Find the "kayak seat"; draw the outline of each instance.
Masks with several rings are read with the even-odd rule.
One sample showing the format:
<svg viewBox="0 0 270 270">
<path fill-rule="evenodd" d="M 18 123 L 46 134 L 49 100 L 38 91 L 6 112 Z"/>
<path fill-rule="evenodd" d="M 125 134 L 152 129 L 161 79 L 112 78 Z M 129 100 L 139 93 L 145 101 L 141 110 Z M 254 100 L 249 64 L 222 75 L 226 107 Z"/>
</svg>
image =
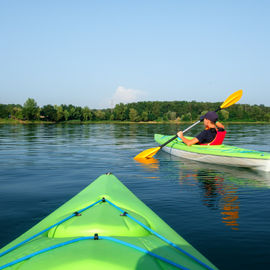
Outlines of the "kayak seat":
<svg viewBox="0 0 270 270">
<path fill-rule="evenodd" d="M 222 131 L 217 131 L 217 134 L 215 138 L 212 142 L 205 144 L 198 144 L 201 145 L 221 145 L 223 142 L 227 132 L 224 130 Z"/>
<path fill-rule="evenodd" d="M 121 212 L 109 204 L 105 202 L 106 203 L 100 203 L 88 209 L 80 214 L 82 215 L 76 216 L 53 228 L 48 232 L 48 238 L 57 238 L 74 237 L 94 235 L 96 233 L 103 236 L 137 236 L 135 237 L 146 236 L 151 234 L 141 226 L 128 217 L 124 216 L 121 216 Z M 151 227 L 145 218 L 127 209 L 121 208 L 125 211 L 138 220 L 146 225 L 146 226 Z"/>
</svg>

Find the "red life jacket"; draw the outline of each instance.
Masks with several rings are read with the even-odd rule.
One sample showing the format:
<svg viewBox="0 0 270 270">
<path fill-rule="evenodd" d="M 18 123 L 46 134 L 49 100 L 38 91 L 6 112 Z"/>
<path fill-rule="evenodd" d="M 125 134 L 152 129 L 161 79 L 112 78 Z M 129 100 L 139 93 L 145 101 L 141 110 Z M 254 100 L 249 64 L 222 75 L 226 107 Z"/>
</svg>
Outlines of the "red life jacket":
<svg viewBox="0 0 270 270">
<path fill-rule="evenodd" d="M 214 140 L 209 143 L 205 144 L 202 144 L 198 143 L 201 145 L 220 145 L 222 144 L 227 132 L 225 131 L 227 130 L 222 130 L 224 131 L 217 131 L 217 134 Z"/>
</svg>

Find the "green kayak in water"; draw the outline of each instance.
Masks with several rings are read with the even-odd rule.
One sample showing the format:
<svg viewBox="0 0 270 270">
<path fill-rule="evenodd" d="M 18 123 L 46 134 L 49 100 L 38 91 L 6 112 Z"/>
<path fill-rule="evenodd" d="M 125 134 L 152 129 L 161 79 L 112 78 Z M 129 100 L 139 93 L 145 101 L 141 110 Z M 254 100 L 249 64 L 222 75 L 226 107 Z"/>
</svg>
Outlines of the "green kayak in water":
<svg viewBox="0 0 270 270">
<path fill-rule="evenodd" d="M 181 157 L 187 159 L 208 163 L 238 167 L 243 167 L 257 170 L 266 171 L 270 171 L 270 153 L 246 149 L 228 145 L 223 144 L 219 145 L 197 145 L 187 146 L 180 138 L 177 138 L 162 148 L 162 150 L 172 155 Z M 155 141 L 161 145 L 166 142 L 173 137 L 169 135 L 155 134 Z M 192 137 L 187 137 L 188 139 L 192 139 Z"/>
<path fill-rule="evenodd" d="M 83 270 L 90 269 L 94 270 L 137 269 L 218 269 L 173 230 L 130 191 L 112 174 L 107 174 L 101 176 L 78 194 L 21 236 L 0 250 L 0 269 L 35 270 L 55 269 L 60 270 Z"/>
</svg>

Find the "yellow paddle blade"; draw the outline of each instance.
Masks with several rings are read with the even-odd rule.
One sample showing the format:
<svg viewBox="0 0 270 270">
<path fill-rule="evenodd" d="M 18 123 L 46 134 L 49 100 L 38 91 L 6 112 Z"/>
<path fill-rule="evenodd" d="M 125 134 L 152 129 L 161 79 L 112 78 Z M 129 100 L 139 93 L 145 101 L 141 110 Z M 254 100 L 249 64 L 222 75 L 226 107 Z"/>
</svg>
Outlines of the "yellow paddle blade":
<svg viewBox="0 0 270 270">
<path fill-rule="evenodd" d="M 239 90 L 229 96 L 223 103 L 220 107 L 222 109 L 226 108 L 234 104 L 241 99 L 243 92 L 243 90 Z"/>
<path fill-rule="evenodd" d="M 160 147 L 157 147 L 153 148 L 147 149 L 141 152 L 133 158 L 136 160 L 144 159 L 146 158 L 150 158 L 154 156 L 160 149 Z"/>
<path fill-rule="evenodd" d="M 159 169 L 159 161 L 153 157 L 149 157 L 151 158 L 144 158 L 136 159 L 137 164 L 139 164 L 141 166 L 145 169 L 149 170 L 150 171 L 155 171 Z M 155 177 L 144 177 L 147 178 L 157 178 Z"/>
<path fill-rule="evenodd" d="M 159 162 L 158 160 L 153 157 L 149 157 L 145 158 L 138 158 L 135 160 L 142 164 L 147 164 L 147 165 L 151 164 L 149 165 L 154 164 L 158 164 Z"/>
</svg>

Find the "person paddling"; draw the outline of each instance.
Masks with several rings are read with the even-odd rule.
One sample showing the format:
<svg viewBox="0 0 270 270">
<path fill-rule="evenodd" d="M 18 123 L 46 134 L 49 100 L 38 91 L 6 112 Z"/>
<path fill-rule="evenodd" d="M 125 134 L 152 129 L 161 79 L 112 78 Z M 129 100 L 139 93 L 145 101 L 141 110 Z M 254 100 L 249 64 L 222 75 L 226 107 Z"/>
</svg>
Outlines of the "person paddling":
<svg viewBox="0 0 270 270">
<path fill-rule="evenodd" d="M 219 139 L 219 142 L 215 144 L 221 144 L 225 136 L 226 132 L 224 132 L 225 130 L 224 125 L 219 122 L 217 122 L 218 118 L 218 117 L 217 113 L 213 111 L 209 111 L 204 115 L 200 117 L 201 121 L 203 118 L 205 128 L 202 132 L 192 139 L 188 139 L 184 136 L 182 131 L 179 131 L 177 134 L 180 139 L 187 145 L 190 146 L 194 144 L 210 144 L 216 139 L 218 131 L 219 132 L 225 133 L 222 135 L 223 139 Z"/>
</svg>

